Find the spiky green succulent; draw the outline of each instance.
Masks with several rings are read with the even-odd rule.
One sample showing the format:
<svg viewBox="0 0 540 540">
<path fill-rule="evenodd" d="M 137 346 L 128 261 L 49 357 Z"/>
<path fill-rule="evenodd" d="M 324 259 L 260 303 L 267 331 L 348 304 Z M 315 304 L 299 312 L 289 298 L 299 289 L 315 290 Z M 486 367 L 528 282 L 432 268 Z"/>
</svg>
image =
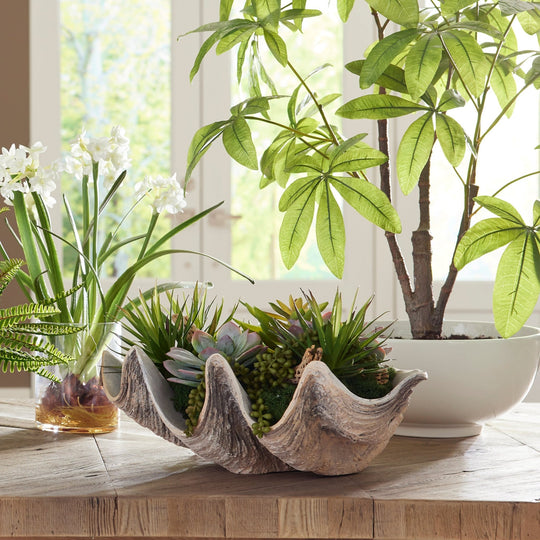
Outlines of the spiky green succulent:
<svg viewBox="0 0 540 540">
<path fill-rule="evenodd" d="M 4 372 L 18 370 L 30 371 L 52 380 L 58 380 L 45 366 L 67 364 L 74 359 L 63 353 L 47 340 L 49 337 L 76 333 L 82 329 L 80 325 L 71 325 L 48 322 L 43 320 L 58 314 L 59 310 L 53 304 L 56 299 L 51 299 L 49 303 L 28 303 L 4 308 L 0 308 L 0 369 Z M 9 259 L 0 262 L 0 296 L 25 262 L 19 259 Z"/>
<path fill-rule="evenodd" d="M 161 291 L 156 287 L 150 296 L 146 296 L 141 293 L 138 298 L 130 301 L 122 310 L 124 314 L 124 325 L 129 333 L 121 338 L 128 347 L 137 343 L 153 361 L 159 365 L 166 361 L 168 352 L 172 349 L 178 347 L 193 352 L 191 341 L 194 328 L 200 329 L 213 334 L 222 322 L 223 308 L 223 301 L 215 306 L 215 299 L 207 301 L 207 288 L 196 284 L 191 294 L 185 296 L 181 299 L 170 291 L 166 291 L 166 303 L 161 302 Z M 234 308 L 224 322 L 231 320 L 234 315 Z"/>
<path fill-rule="evenodd" d="M 258 356 L 253 370 L 246 378 L 246 387 L 252 403 L 253 429 L 256 435 L 263 436 L 280 416 L 293 393 L 291 382 L 297 366 L 310 348 L 323 350 L 321 360 L 325 362 L 334 374 L 355 394 L 368 398 L 380 397 L 391 390 L 394 371 L 384 365 L 386 351 L 378 339 L 387 328 L 375 328 L 375 321 L 366 321 L 366 313 L 372 300 L 367 301 L 358 311 L 355 306 L 356 296 L 349 316 L 342 321 L 342 301 L 340 293 L 336 294 L 330 311 L 323 312 L 327 304 L 319 304 L 311 293 L 304 293 L 304 298 L 289 299 L 289 305 L 279 302 L 270 304 L 274 312 L 265 312 L 256 307 L 245 304 L 251 314 L 257 319 L 259 326 L 244 325 L 250 329 L 261 334 L 264 343 L 269 347 L 267 352 Z"/>
<path fill-rule="evenodd" d="M 322 312 L 326 304 L 319 304 L 311 292 L 304 293 L 305 303 L 294 301 L 294 316 L 286 319 L 282 316 L 277 317 L 273 314 L 245 304 L 249 311 L 257 320 L 260 326 L 249 326 L 250 330 L 259 332 L 265 344 L 274 349 L 278 348 L 292 350 L 299 364 L 307 348 L 313 345 L 323 349 L 323 360 L 340 380 L 346 380 L 370 369 L 380 369 L 379 364 L 384 361 L 385 351 L 378 339 L 388 328 L 376 328 L 375 321 L 366 321 L 366 314 L 371 302 L 371 298 L 357 311 L 355 296 L 349 316 L 342 321 L 342 311 L 343 307 L 341 294 L 337 291 L 330 311 Z"/>
</svg>

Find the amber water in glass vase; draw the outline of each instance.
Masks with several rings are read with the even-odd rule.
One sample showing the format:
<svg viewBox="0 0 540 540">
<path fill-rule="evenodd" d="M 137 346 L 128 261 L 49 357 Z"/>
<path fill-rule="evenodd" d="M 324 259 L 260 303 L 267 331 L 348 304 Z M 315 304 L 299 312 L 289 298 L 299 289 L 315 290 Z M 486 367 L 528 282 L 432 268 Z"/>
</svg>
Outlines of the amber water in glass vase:
<svg viewBox="0 0 540 540">
<path fill-rule="evenodd" d="M 106 349 L 114 354 L 120 354 L 119 324 L 113 323 L 103 323 L 77 334 L 66 336 L 58 336 L 55 340 L 55 344 L 59 349 L 75 358 L 74 362 L 67 366 L 53 366 L 48 368 L 60 381 L 55 382 L 39 376 L 35 377 L 34 385 L 36 398 L 35 417 L 37 426 L 44 431 L 82 433 L 104 433 L 112 431 L 118 427 L 118 408 L 108 400 L 100 383 L 100 372 L 102 365 L 103 353 Z"/>
</svg>

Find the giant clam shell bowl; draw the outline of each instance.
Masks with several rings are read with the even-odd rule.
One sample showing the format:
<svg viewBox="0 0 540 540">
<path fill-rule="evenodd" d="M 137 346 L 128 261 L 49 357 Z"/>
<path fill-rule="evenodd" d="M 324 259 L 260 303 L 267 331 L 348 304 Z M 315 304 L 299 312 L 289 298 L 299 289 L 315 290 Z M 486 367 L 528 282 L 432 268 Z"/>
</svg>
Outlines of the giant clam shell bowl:
<svg viewBox="0 0 540 540">
<path fill-rule="evenodd" d="M 366 399 L 354 395 L 335 377 L 323 361 L 310 362 L 303 373 L 291 402 L 283 416 L 261 439 L 252 433 L 251 405 L 247 396 L 226 360 L 218 354 L 211 355 L 206 364 L 206 398 L 196 427 L 192 436 L 185 436 L 185 418 L 173 407 L 173 390 L 151 360 L 140 348 L 133 347 L 126 356 L 121 369 L 108 369 L 102 373 L 104 389 L 110 399 L 129 416 L 164 439 L 184 447 L 234 473 L 257 474 L 295 470 L 310 471 L 320 475 L 344 475 L 361 471 L 384 449 L 401 421 L 414 387 L 428 376 L 422 371 L 397 371 L 392 391 L 382 398 Z M 103 363 L 109 367 L 114 358 L 106 352 L 108 357 Z"/>
</svg>

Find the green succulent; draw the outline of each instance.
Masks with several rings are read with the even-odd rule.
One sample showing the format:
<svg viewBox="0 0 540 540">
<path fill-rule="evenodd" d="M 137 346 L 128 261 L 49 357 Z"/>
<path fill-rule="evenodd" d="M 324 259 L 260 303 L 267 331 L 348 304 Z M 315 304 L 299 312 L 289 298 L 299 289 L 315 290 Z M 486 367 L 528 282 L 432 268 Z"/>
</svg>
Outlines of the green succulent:
<svg viewBox="0 0 540 540">
<path fill-rule="evenodd" d="M 128 336 L 122 337 L 124 343 L 129 347 L 137 343 L 156 364 L 160 365 L 168 359 L 167 355 L 171 349 L 178 347 L 193 352 L 191 340 L 194 329 L 201 329 L 211 334 L 215 333 L 222 318 L 223 302 L 214 307 L 214 300 L 207 302 L 207 289 L 197 284 L 190 296 L 186 296 L 181 300 L 170 291 L 166 291 L 166 305 L 162 304 L 161 297 L 161 292 L 157 286 L 149 297 L 141 293 L 137 299 L 132 300 L 122 309 L 124 316 L 124 326 L 128 332 Z M 232 319 L 235 309 L 225 321 Z"/>
<path fill-rule="evenodd" d="M 187 417 L 186 424 L 186 433 L 191 434 L 197 424 L 198 418 L 204 402 L 205 393 L 204 372 L 206 362 L 213 354 L 218 353 L 227 359 L 237 374 L 245 374 L 254 362 L 257 355 L 265 349 L 258 334 L 247 330 L 243 330 L 236 324 L 230 320 L 219 328 L 214 335 L 198 329 L 194 330 L 191 339 L 191 345 L 192 351 L 185 348 L 177 347 L 172 348 L 167 355 L 169 359 L 163 362 L 163 368 L 173 376 L 167 380 L 185 388 L 176 391 L 177 408 L 184 411 Z M 191 387 L 189 393 L 185 392 L 187 387 Z"/>
<path fill-rule="evenodd" d="M 257 319 L 260 327 L 248 326 L 251 330 L 260 332 L 264 343 L 271 348 L 287 349 L 292 350 L 299 364 L 306 350 L 313 346 L 322 348 L 323 353 L 322 359 L 339 379 L 345 380 L 364 372 L 368 369 L 379 369 L 379 364 L 384 360 L 385 352 L 378 339 L 388 328 L 375 328 L 375 321 L 366 321 L 366 313 L 372 300 L 368 300 L 359 310 L 355 310 L 356 296 L 350 314 L 346 320 L 342 320 L 342 295 L 337 291 L 331 310 L 323 313 L 323 309 L 328 304 L 318 304 L 312 293 L 304 293 L 305 304 L 295 302 L 295 318 L 284 319 L 245 304 L 250 313 Z"/>
<path fill-rule="evenodd" d="M 260 333 L 264 343 L 270 348 L 265 353 L 258 355 L 253 369 L 246 377 L 245 385 L 252 404 L 252 417 L 256 420 L 253 426 L 255 434 L 262 436 L 269 431 L 271 424 L 280 417 L 294 393 L 295 369 L 302 361 L 306 354 L 324 361 L 335 375 L 354 393 L 366 398 L 380 397 L 391 390 L 394 370 L 384 364 L 386 351 L 378 339 L 387 328 L 375 328 L 375 321 L 366 321 L 366 313 L 371 303 L 371 298 L 359 310 L 355 310 L 356 296 L 348 319 L 342 320 L 342 299 L 340 294 L 336 293 L 331 311 L 323 312 L 327 304 L 319 304 L 311 293 L 304 294 L 304 299 L 289 299 L 289 306 L 281 302 L 271 305 L 275 313 L 265 312 L 256 307 L 245 304 L 250 313 L 256 318 L 260 326 L 243 325 L 251 330 Z M 287 313 L 288 307 L 293 308 Z"/>
<path fill-rule="evenodd" d="M 34 372 L 51 380 L 57 381 L 57 377 L 47 370 L 46 366 L 62 364 L 67 364 L 74 359 L 63 353 L 47 340 L 48 337 L 77 333 L 83 328 L 79 325 L 71 325 L 41 321 L 59 314 L 59 309 L 53 305 L 56 300 L 51 298 L 49 302 L 33 303 L 28 303 L 0 309 L 0 369 L 4 372 L 18 370 Z M 0 296 L 15 277 L 25 262 L 19 259 L 9 259 L 0 262 Z"/>
</svg>

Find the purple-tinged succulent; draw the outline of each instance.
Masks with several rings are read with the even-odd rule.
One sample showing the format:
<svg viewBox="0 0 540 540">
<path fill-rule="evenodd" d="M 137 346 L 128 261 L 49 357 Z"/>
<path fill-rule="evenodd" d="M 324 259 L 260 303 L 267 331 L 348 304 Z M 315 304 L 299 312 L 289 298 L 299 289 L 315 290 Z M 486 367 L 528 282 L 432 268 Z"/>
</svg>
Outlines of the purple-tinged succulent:
<svg viewBox="0 0 540 540">
<path fill-rule="evenodd" d="M 191 341 L 195 354 L 181 348 L 172 348 L 167 355 L 170 358 L 163 363 L 164 368 L 175 376 L 168 381 L 196 387 L 201 380 L 206 360 L 213 354 L 218 353 L 228 360 L 231 365 L 240 364 L 248 367 L 253 363 L 257 354 L 266 349 L 257 333 L 249 331 L 243 331 L 235 322 L 229 321 L 219 328 L 214 337 L 206 332 L 199 330 L 194 331 Z"/>
</svg>

